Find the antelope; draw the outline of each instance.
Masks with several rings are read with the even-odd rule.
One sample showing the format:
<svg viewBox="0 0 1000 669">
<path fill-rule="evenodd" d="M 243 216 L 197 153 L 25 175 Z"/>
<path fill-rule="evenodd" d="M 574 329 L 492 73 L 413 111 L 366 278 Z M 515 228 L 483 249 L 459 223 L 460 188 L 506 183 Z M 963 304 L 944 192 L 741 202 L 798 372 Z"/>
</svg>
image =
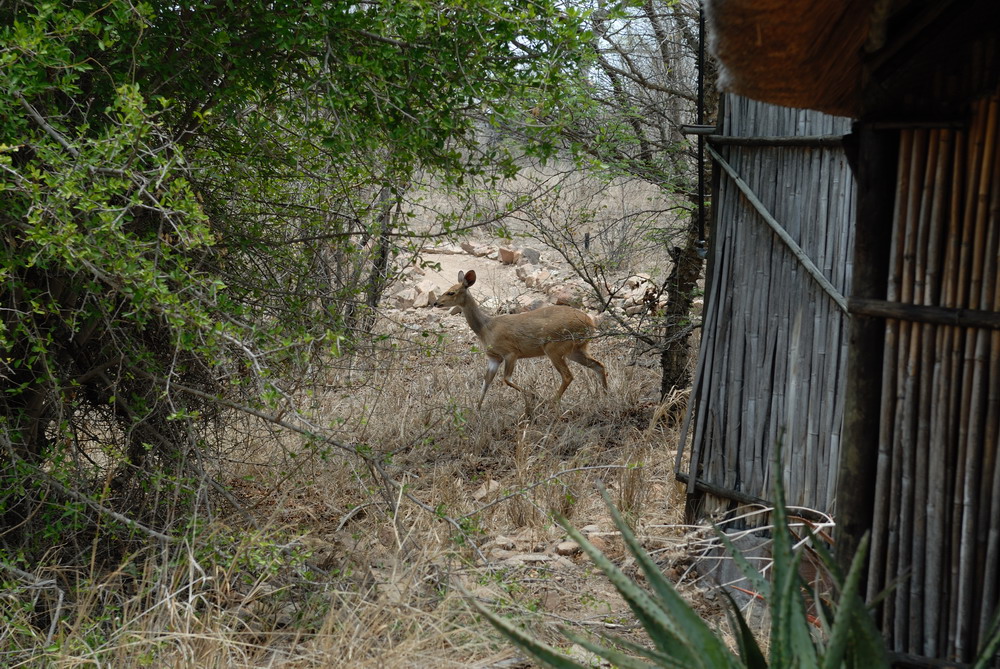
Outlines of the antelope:
<svg viewBox="0 0 1000 669">
<path fill-rule="evenodd" d="M 588 341 L 596 328 L 592 318 L 583 312 L 568 306 L 550 306 L 519 314 L 492 316 L 485 315 L 468 289 L 477 281 L 475 271 L 458 272 L 458 283 L 447 290 L 434 304 L 439 307 L 460 307 L 470 327 L 486 347 L 487 367 L 477 408 L 481 405 L 501 363 L 504 363 L 503 383 L 526 395 L 525 390 L 511 381 L 517 360 L 547 355 L 562 378 L 562 383 L 552 400 L 552 405 L 557 405 L 561 397 L 574 378 L 566 361 L 568 359 L 589 368 L 597 374 L 604 389 L 607 390 L 607 376 L 603 364 L 588 354 Z"/>
</svg>

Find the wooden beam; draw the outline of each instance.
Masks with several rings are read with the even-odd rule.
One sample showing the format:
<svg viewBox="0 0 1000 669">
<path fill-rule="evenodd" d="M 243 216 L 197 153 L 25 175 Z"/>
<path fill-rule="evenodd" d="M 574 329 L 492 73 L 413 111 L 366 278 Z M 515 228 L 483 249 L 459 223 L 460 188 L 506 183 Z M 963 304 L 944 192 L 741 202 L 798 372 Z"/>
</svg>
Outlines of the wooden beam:
<svg viewBox="0 0 1000 669">
<path fill-rule="evenodd" d="M 812 147 L 816 148 L 829 147 L 840 147 L 845 137 L 838 135 L 782 136 L 732 136 L 711 134 L 706 138 L 711 145 L 720 146 L 726 145 L 760 147 Z"/>
<path fill-rule="evenodd" d="M 681 125 L 681 133 L 687 135 L 711 135 L 718 132 L 719 128 L 715 125 L 697 124 L 691 124 L 689 125 Z"/>
<path fill-rule="evenodd" d="M 866 316 L 884 319 L 895 319 L 905 321 L 973 328 L 1000 330 L 1000 313 L 991 311 L 918 305 L 855 297 L 850 297 L 848 301 L 848 311 L 853 315 Z"/>
<path fill-rule="evenodd" d="M 675 476 L 677 480 L 700 492 L 748 506 L 759 506 L 766 509 L 774 507 L 774 503 L 766 499 L 747 494 L 741 491 L 733 490 L 698 479 L 692 480 L 688 474 L 683 472 L 676 472 Z M 829 523 L 829 516 L 815 510 L 797 506 L 789 506 L 788 515 L 792 517 L 801 518 L 817 523 Z M 689 522 L 695 522 L 694 517 L 688 519 Z"/>
<path fill-rule="evenodd" d="M 871 529 L 876 480 L 885 324 L 883 319 L 859 314 L 850 319 L 845 391 L 844 427 L 839 464 L 835 516 L 837 521 L 835 554 L 841 566 L 849 566 L 863 535 Z M 899 133 L 875 130 L 860 122 L 854 129 L 859 151 L 856 163 L 857 211 L 853 257 L 852 298 L 885 300 L 890 252 Z"/>
</svg>

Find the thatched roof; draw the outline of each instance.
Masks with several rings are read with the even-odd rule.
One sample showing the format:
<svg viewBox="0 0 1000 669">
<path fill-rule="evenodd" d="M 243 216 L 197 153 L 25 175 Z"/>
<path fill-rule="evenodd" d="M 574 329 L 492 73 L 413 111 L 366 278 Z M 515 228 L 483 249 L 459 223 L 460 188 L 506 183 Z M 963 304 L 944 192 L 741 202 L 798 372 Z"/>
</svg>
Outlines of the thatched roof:
<svg viewBox="0 0 1000 669">
<path fill-rule="evenodd" d="M 867 34 L 873 0 L 849 0 L 845 2 L 802 0 L 711 0 L 705 4 L 710 49 L 719 61 L 720 69 L 719 85 L 724 90 L 786 106 L 817 109 L 844 116 L 856 115 L 860 98 L 861 72 L 860 53 Z"/>
<path fill-rule="evenodd" d="M 720 63 L 720 89 L 780 105 L 821 110 L 833 114 L 857 117 L 871 113 L 887 113 L 904 107 L 911 113 L 947 110 L 939 103 L 942 97 L 962 97 L 997 83 L 997 47 L 1000 28 L 1000 2 L 993 0 L 705 0 L 710 49 Z"/>
</svg>

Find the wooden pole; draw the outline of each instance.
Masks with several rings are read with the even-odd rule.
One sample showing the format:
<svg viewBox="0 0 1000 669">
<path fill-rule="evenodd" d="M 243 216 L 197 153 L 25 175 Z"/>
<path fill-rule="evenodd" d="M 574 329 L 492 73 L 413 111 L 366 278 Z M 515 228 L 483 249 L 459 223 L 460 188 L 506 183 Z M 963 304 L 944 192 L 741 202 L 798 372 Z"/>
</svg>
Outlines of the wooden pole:
<svg viewBox="0 0 1000 669">
<path fill-rule="evenodd" d="M 883 380 L 871 372 L 882 368 L 886 325 L 882 320 L 855 315 L 849 322 L 843 436 L 838 466 L 839 472 L 836 496 L 837 537 L 836 556 L 841 565 L 849 565 L 863 534 L 872 528 L 874 497 L 879 449 L 879 414 L 877 410 Z M 891 227 L 884 223 L 892 219 L 895 187 L 898 140 L 895 132 L 880 132 L 860 123 L 854 127 L 859 139 L 859 154 L 857 162 L 857 211 L 853 260 L 852 297 L 885 300 L 890 256 Z"/>
</svg>

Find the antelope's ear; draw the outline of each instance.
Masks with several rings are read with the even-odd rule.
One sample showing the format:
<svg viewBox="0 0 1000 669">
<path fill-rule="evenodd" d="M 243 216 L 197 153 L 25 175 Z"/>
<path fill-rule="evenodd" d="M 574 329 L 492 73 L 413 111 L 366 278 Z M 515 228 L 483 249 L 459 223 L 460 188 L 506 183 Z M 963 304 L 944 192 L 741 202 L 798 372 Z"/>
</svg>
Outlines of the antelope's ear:
<svg viewBox="0 0 1000 669">
<path fill-rule="evenodd" d="M 461 282 L 467 287 L 468 287 L 474 284 L 476 280 L 476 275 L 474 270 L 470 270 L 464 274 L 464 279 L 460 279 L 460 283 Z"/>
<path fill-rule="evenodd" d="M 465 272 L 459 269 L 458 274 L 458 283 L 464 284 L 465 278 Z"/>
</svg>

